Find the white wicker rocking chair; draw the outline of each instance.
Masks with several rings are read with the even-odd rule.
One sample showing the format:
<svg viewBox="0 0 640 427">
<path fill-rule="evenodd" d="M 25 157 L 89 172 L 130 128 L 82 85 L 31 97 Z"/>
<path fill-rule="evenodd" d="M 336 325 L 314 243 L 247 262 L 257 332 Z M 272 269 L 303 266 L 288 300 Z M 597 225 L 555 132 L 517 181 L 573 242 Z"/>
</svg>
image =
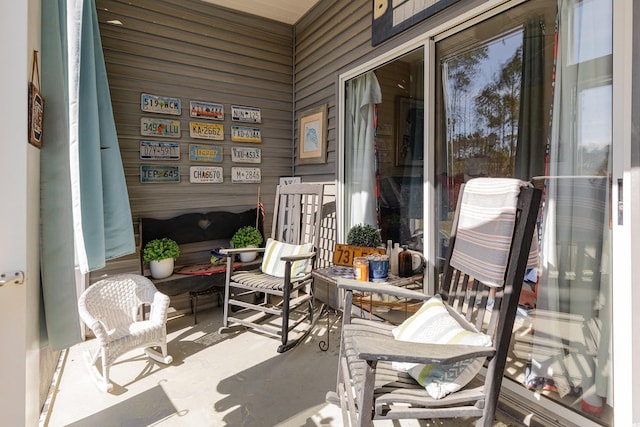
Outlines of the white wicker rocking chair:
<svg viewBox="0 0 640 427">
<path fill-rule="evenodd" d="M 143 276 L 134 274 L 122 274 L 106 278 L 95 283 L 85 290 L 80 297 L 78 303 L 80 317 L 96 336 L 98 346 L 93 354 L 85 351 L 85 358 L 92 376 L 101 391 L 110 392 L 114 386 L 109 380 L 109 370 L 114 361 L 124 353 L 137 348 L 143 348 L 147 356 L 163 364 L 170 364 L 174 359 L 167 354 L 166 331 L 167 312 L 169 304 L 169 297 L 159 292 L 150 280 Z M 101 373 L 96 366 L 97 359 L 101 359 Z M 153 349 L 154 345 L 160 347 L 162 354 Z M 148 308 L 148 319 L 145 319 L 145 308 Z"/>
</svg>

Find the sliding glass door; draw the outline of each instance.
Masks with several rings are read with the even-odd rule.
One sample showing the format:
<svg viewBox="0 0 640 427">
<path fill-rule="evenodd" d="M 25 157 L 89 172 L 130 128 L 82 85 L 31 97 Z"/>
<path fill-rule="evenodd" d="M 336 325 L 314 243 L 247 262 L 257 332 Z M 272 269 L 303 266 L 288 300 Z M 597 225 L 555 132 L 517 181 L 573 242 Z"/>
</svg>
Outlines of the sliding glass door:
<svg viewBox="0 0 640 427">
<path fill-rule="evenodd" d="M 436 42 L 436 88 L 435 181 L 437 201 L 433 214 L 439 230 L 444 233 L 449 229 L 460 185 L 471 178 L 481 176 L 515 177 L 531 182 L 545 191 L 539 222 L 540 266 L 528 272 L 520 306 L 508 376 L 537 395 L 541 394 L 600 422 L 611 423 L 610 374 L 611 297 L 610 292 L 610 191 L 612 115 L 612 20 L 610 0 L 539 0 L 525 3 Z"/>
<path fill-rule="evenodd" d="M 540 212 L 537 235 L 540 251 L 538 267 L 528 270 L 518 312 L 507 375 L 518 391 L 536 401 L 549 399 L 580 416 L 604 425 L 612 425 L 611 362 L 611 217 L 612 125 L 612 0 L 531 0 L 469 19 L 467 23 L 443 33 L 424 36 L 434 51 L 420 47 L 344 81 L 344 229 L 363 222 L 380 227 L 384 239 L 404 244 L 429 255 L 430 284 L 437 283 L 439 261 L 446 252 L 451 224 L 461 184 L 476 176 L 517 177 L 543 189 L 543 205 Z M 437 237 L 425 241 L 424 227 Z M 434 84 L 425 87 L 425 74 Z"/>
</svg>

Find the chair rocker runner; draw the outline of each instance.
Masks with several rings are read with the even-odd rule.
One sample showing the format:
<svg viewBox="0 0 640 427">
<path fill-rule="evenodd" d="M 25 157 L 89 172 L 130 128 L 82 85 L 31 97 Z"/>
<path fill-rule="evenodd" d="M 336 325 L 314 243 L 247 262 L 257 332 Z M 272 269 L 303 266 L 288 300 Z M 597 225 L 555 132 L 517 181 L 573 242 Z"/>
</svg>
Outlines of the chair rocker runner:
<svg viewBox="0 0 640 427">
<path fill-rule="evenodd" d="M 419 419 L 479 417 L 475 425 L 490 427 L 493 423 L 523 279 L 529 258 L 535 259 L 537 255 L 536 241 L 530 251 L 540 200 L 540 191 L 520 181 L 503 178 L 477 178 L 469 181 L 463 188 L 455 215 L 447 259 L 441 276 L 438 295 L 433 297 L 414 291 L 382 284 L 340 279 L 338 287 L 345 290 L 344 312 L 336 391 L 327 393 L 327 401 L 341 406 L 345 426 L 370 426 L 376 419 Z M 350 317 L 354 292 L 373 292 L 426 301 L 419 310 L 397 327 L 381 322 Z M 486 359 L 487 367 L 484 379 L 477 375 Z"/>
<path fill-rule="evenodd" d="M 108 392 L 113 389 L 113 385 L 109 380 L 109 371 L 111 366 L 118 357 L 131 350 L 142 347 L 147 356 L 160 363 L 171 364 L 174 358 L 167 354 L 166 329 L 167 312 L 170 301 L 169 297 L 159 292 L 151 281 L 144 276 L 133 274 L 121 274 L 105 278 L 88 287 L 81 295 L 78 302 L 79 313 L 82 320 L 94 333 L 98 346 L 93 354 L 86 352 L 84 356 L 94 380 L 101 391 Z M 102 373 L 95 365 L 100 358 Z M 160 347 L 161 354 L 151 347 Z M 148 319 L 144 319 L 146 310 L 148 310 Z"/>
<path fill-rule="evenodd" d="M 278 348 L 278 352 L 287 351 L 307 336 L 317 319 L 314 315 L 311 273 L 315 259 L 315 251 L 318 246 L 323 203 L 323 184 L 306 183 L 277 186 L 271 238 L 267 242 L 266 247 L 258 249 L 264 256 L 261 268 L 253 271 L 234 272 L 231 268 L 234 256 L 244 251 L 257 249 L 225 249 L 221 251 L 227 255 L 227 267 L 223 316 L 223 325 L 219 333 L 231 332 L 239 327 L 248 327 L 281 338 L 281 344 Z M 280 325 L 269 322 L 275 317 L 279 317 Z"/>
</svg>

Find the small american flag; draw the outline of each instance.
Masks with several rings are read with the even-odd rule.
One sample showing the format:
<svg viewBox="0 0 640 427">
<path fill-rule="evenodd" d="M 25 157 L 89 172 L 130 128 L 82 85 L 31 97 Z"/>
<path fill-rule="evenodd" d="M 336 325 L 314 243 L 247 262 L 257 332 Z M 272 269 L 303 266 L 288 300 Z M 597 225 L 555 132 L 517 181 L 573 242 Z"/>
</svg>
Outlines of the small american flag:
<svg viewBox="0 0 640 427">
<path fill-rule="evenodd" d="M 261 218 L 263 222 L 264 222 L 266 214 L 265 215 L 265 211 L 263 203 L 262 203 L 260 199 L 258 202 L 258 210 Z"/>
<path fill-rule="evenodd" d="M 265 212 L 264 206 L 261 200 L 260 189 L 260 187 L 258 187 L 258 200 L 257 207 L 256 224 L 256 228 L 259 228 L 259 218 L 261 218 L 264 225 L 265 215 L 266 217 Z"/>
</svg>

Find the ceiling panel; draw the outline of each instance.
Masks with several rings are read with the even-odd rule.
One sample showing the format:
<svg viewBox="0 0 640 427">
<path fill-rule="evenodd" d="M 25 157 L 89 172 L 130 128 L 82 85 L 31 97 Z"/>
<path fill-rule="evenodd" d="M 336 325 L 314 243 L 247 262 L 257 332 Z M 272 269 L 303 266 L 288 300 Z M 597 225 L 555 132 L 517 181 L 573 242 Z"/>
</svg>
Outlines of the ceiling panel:
<svg viewBox="0 0 640 427">
<path fill-rule="evenodd" d="M 290 24 L 294 24 L 309 10 L 320 0 L 221 0 L 203 0 L 203 1 L 227 8 L 240 11 L 247 13 Z"/>
</svg>

